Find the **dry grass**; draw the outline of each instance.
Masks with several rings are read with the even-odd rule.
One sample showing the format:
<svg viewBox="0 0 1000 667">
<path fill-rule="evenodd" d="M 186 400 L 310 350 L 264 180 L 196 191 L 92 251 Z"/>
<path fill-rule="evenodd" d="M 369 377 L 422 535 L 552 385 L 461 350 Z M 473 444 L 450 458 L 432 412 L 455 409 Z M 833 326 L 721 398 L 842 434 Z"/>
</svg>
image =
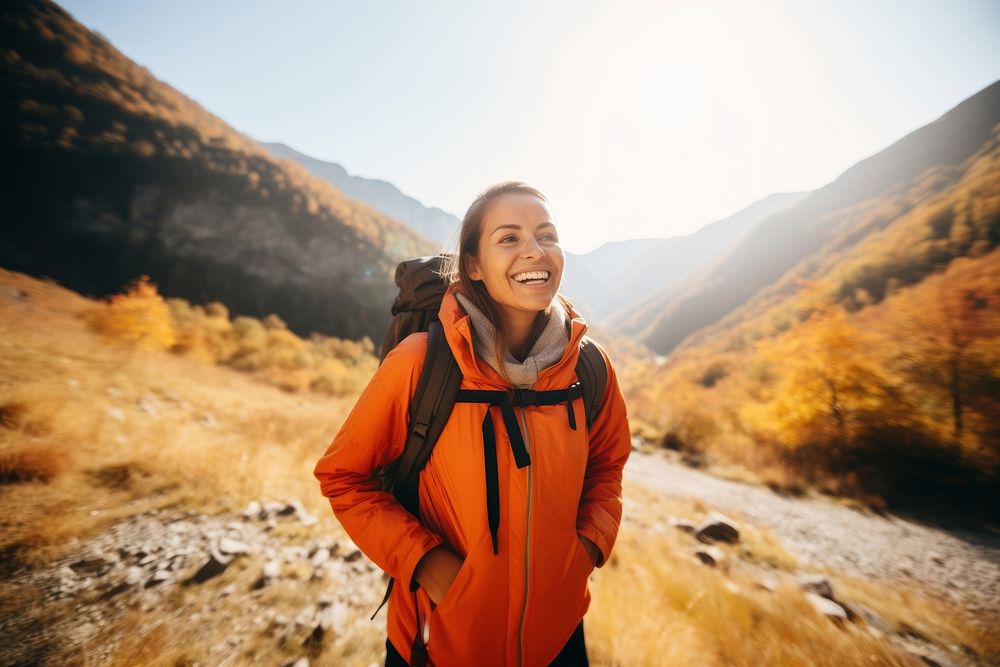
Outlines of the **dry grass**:
<svg viewBox="0 0 1000 667">
<path fill-rule="evenodd" d="M 894 631 L 922 638 L 940 646 L 956 647 L 964 653 L 978 655 L 988 664 L 1000 664 L 1000 635 L 985 628 L 968 623 L 964 615 L 956 613 L 953 607 L 946 602 L 933 599 L 909 589 L 842 575 L 836 575 L 830 579 L 846 600 L 877 610 Z"/>
<path fill-rule="evenodd" d="M 663 530 L 663 512 L 697 521 L 704 510 L 692 504 L 662 503 L 648 504 L 640 501 L 633 505 L 655 513 L 624 521 L 613 558 L 592 582 L 593 602 L 587 618 L 589 646 L 597 663 L 611 665 L 659 665 L 663 664 L 734 665 L 908 664 L 902 654 L 862 630 L 849 626 L 843 629 L 813 611 L 794 584 L 779 584 L 772 593 L 759 585 L 759 571 L 739 566 L 736 548 L 724 547 L 728 557 L 719 568 L 708 568 L 692 558 L 696 543 L 690 536 L 671 527 Z M 795 560 L 760 531 L 744 538 L 748 552 L 764 552 L 764 560 L 789 565 Z M 630 499 L 648 496 L 639 486 L 627 489 Z"/>
<path fill-rule="evenodd" d="M 287 393 L 239 372 L 160 352 L 136 351 L 111 345 L 87 329 L 81 316 L 91 303 L 55 285 L 0 271 L 0 547 L 5 573 L 23 566 L 36 569 L 79 547 L 80 541 L 127 517 L 158 508 L 211 514 L 239 509 L 249 501 L 296 497 L 321 520 L 312 532 L 342 536 L 311 473 L 315 463 L 351 407 L 352 398 Z M 913 664 L 910 658 L 860 624 L 841 628 L 814 612 L 795 585 L 779 581 L 799 564 L 771 534 L 745 523 L 740 545 L 722 547 L 728 556 L 722 567 L 708 568 L 693 559 L 694 539 L 665 523 L 669 514 L 698 521 L 710 508 L 699 503 L 665 500 L 637 486 L 626 487 L 626 517 L 612 561 L 592 576 L 593 603 L 586 620 L 588 645 L 594 665 L 754 665 Z M 44 664 L 180 665 L 197 664 L 278 664 L 304 654 L 319 664 L 370 665 L 384 659 L 384 610 L 373 624 L 364 613 L 349 617 L 342 636 L 308 640 L 308 630 L 261 620 L 267 609 L 290 617 L 315 603 L 329 585 L 302 572 L 258 591 L 252 588 L 263 562 L 249 556 L 197 589 L 178 587 L 155 610 L 132 606 L 84 640 L 74 642 L 44 630 L 72 620 L 82 606 L 98 601 L 70 598 L 53 603 L 43 590 L 0 584 L 0 605 L 23 611 L 16 631 L 38 645 L 37 658 Z M 846 600 L 865 603 L 899 628 L 910 627 L 935 641 L 971 645 L 981 656 L 996 648 L 989 638 L 975 636 L 947 610 L 912 593 L 837 577 L 836 586 Z M 303 527 L 278 528 L 288 542 L 306 539 Z M 245 635 L 249 627 L 254 638 L 249 644 L 226 644 L 226 638 Z M 780 579 L 772 592 L 758 585 L 762 575 Z"/>
</svg>

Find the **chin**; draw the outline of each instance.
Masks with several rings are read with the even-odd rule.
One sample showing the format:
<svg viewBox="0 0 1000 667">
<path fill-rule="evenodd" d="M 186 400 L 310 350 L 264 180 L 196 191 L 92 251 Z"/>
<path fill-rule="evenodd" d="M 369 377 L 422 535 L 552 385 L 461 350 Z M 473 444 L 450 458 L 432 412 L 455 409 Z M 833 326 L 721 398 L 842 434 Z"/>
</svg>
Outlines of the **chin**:
<svg viewBox="0 0 1000 667">
<path fill-rule="evenodd" d="M 517 299 L 514 305 L 520 309 L 538 312 L 543 311 L 549 307 L 555 298 L 555 293 L 547 297 L 541 295 L 537 297 Z"/>
</svg>

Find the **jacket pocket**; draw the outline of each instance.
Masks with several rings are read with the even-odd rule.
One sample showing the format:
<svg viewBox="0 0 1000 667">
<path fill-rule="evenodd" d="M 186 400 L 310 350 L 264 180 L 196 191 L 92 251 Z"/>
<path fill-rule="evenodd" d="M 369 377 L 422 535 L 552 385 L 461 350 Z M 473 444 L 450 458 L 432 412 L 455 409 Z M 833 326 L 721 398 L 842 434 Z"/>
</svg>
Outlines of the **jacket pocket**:
<svg viewBox="0 0 1000 667">
<path fill-rule="evenodd" d="M 442 610 L 446 612 L 468 587 L 470 582 L 469 581 L 474 569 L 472 562 L 479 545 L 469 550 L 455 578 L 441 599 L 439 603 L 432 607 L 431 612 L 432 616 L 438 613 Z"/>
<path fill-rule="evenodd" d="M 469 566 L 469 559 L 467 556 L 462 564 L 453 581 L 438 604 L 431 603 L 431 614 L 433 614 L 443 607 L 447 607 L 466 585 L 467 576 L 471 569 Z"/>
<path fill-rule="evenodd" d="M 587 550 L 583 543 L 583 539 L 579 534 L 574 531 L 577 553 L 575 557 L 583 562 L 583 567 L 587 572 L 588 575 L 596 567 Z"/>
<path fill-rule="evenodd" d="M 482 552 L 485 543 L 489 543 L 489 534 L 485 540 L 481 539 L 475 546 L 468 550 L 466 557 L 455 578 L 438 604 L 430 608 L 426 621 L 426 630 L 427 644 L 433 655 L 434 647 L 439 651 L 449 647 L 454 643 L 456 631 L 465 622 L 477 616 L 481 606 L 476 597 L 482 598 L 482 587 L 490 585 L 489 577 L 484 576 L 484 566 Z"/>
</svg>

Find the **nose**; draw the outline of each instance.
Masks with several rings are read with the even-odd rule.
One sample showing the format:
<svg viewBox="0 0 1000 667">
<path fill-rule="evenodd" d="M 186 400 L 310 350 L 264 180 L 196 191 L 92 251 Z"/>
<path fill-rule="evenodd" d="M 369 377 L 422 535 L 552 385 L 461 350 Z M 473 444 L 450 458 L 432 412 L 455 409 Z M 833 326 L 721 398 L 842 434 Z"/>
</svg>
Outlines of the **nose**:
<svg viewBox="0 0 1000 667">
<path fill-rule="evenodd" d="M 523 258 L 528 259 L 536 258 L 545 254 L 545 250 L 534 236 L 529 235 L 526 242 L 523 244 L 521 252 Z"/>
</svg>

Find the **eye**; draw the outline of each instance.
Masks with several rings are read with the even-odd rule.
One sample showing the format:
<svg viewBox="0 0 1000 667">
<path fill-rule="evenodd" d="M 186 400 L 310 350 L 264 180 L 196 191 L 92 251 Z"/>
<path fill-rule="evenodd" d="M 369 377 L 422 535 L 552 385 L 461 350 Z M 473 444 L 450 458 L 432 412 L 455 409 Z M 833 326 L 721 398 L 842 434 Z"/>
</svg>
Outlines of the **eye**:
<svg viewBox="0 0 1000 667">
<path fill-rule="evenodd" d="M 500 243 L 504 243 L 509 239 L 511 239 L 515 241 L 517 240 L 516 236 L 512 235 L 507 235 L 500 239 Z"/>
<path fill-rule="evenodd" d="M 557 239 L 555 234 L 553 233 L 544 233 L 541 238 L 544 240 L 553 241 L 554 243 Z"/>
</svg>

